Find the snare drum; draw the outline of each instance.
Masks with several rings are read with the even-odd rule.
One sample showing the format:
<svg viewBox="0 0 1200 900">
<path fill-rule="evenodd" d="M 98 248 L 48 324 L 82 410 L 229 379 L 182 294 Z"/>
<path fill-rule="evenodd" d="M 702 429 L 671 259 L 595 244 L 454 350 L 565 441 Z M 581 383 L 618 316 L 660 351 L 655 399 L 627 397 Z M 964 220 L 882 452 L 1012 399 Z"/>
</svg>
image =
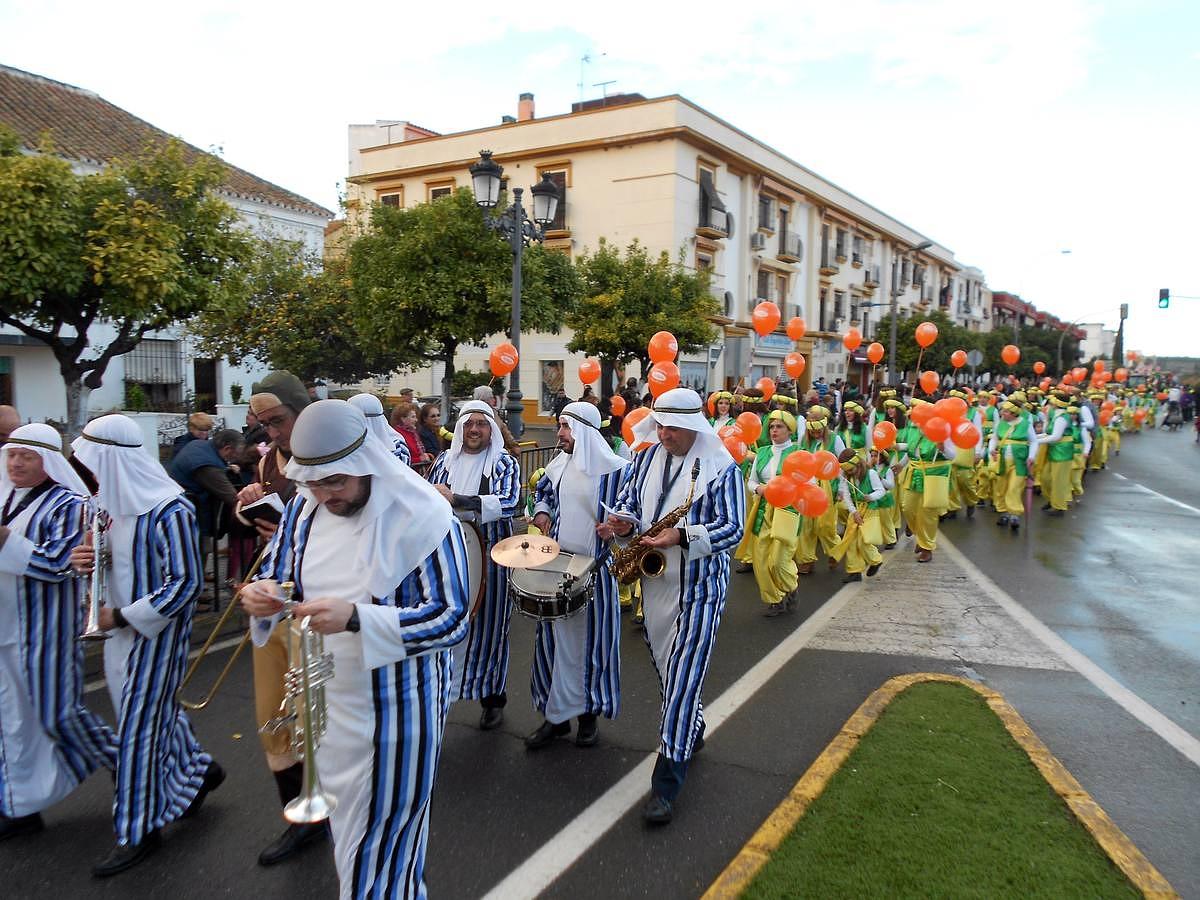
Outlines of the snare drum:
<svg viewBox="0 0 1200 900">
<path fill-rule="evenodd" d="M 594 583 L 596 559 L 561 551 L 555 559 L 537 568 L 514 568 L 509 572 L 508 591 L 510 599 L 520 614 L 542 621 L 547 621 L 566 618 L 582 610 L 591 601 Z"/>
</svg>

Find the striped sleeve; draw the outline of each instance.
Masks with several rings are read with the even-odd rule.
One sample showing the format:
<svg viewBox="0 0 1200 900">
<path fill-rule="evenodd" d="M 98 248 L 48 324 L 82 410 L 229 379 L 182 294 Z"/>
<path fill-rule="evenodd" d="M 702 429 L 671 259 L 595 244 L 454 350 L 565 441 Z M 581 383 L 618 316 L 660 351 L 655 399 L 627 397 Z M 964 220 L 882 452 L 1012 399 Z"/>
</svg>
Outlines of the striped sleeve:
<svg viewBox="0 0 1200 900">
<path fill-rule="evenodd" d="M 445 464 L 446 453 L 444 452 L 437 457 L 428 476 L 429 482 L 433 484 L 442 484 L 448 482 L 447 472 Z"/>
<path fill-rule="evenodd" d="M 37 542 L 33 548 L 25 575 L 38 581 L 56 583 L 66 580 L 70 575 L 68 564 L 70 551 L 82 541 L 82 516 L 83 498 L 64 489 L 58 488 L 51 508 L 42 520 Z"/>
<path fill-rule="evenodd" d="M 176 500 L 161 508 L 154 522 L 154 539 L 157 543 L 159 556 L 165 568 L 163 582 L 160 588 L 140 599 L 147 600 L 159 615 L 170 618 L 183 614 L 189 610 L 193 599 L 201 589 L 203 576 L 195 515 L 189 503 Z"/>
<path fill-rule="evenodd" d="M 412 466 L 412 455 L 406 439 L 402 435 L 395 441 L 393 454 L 402 461 L 405 465 Z"/>
<path fill-rule="evenodd" d="M 625 469 L 626 474 L 613 508 L 620 511 L 637 517 L 641 517 L 641 486 L 644 482 L 649 466 L 653 457 L 654 449 L 647 449 L 635 455 L 634 464 Z"/>
<path fill-rule="evenodd" d="M 557 503 L 557 498 L 553 483 L 544 472 L 534 488 L 534 514 L 544 512 L 552 518 L 556 515 Z"/>
<path fill-rule="evenodd" d="M 740 473 L 735 464 L 730 464 L 719 477 L 709 485 L 706 500 L 707 521 L 699 523 L 705 527 L 712 554 L 736 548 L 742 537 L 745 517 L 745 494 L 742 488 Z"/>
<path fill-rule="evenodd" d="M 481 506 L 480 521 L 485 524 L 511 518 L 515 515 L 520 497 L 520 466 L 515 457 L 503 452 L 497 461 L 490 482 L 491 494 L 480 495 Z"/>
<path fill-rule="evenodd" d="M 441 544 L 406 577 L 395 594 L 396 606 L 360 603 L 357 607 L 360 615 L 364 665 L 371 670 L 406 658 L 451 647 L 465 637 L 468 625 L 468 594 L 467 555 L 461 527 L 455 520 Z"/>
</svg>

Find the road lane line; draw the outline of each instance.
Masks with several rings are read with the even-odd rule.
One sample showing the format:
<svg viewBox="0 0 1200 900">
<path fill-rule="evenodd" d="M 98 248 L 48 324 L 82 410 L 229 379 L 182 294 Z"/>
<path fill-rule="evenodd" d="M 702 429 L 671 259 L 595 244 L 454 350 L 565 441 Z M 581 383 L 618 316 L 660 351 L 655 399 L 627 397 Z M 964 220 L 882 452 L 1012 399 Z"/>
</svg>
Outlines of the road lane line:
<svg viewBox="0 0 1200 900">
<path fill-rule="evenodd" d="M 549 887 L 556 879 L 579 859 L 614 825 L 646 796 L 657 755 L 652 752 L 620 780 L 485 895 L 486 900 L 503 900 L 536 896 Z M 856 582 L 841 588 L 815 612 L 765 656 L 745 673 L 710 705 L 705 706 L 706 737 L 710 737 L 812 640 L 845 605 L 864 588 L 865 582 Z"/>
<path fill-rule="evenodd" d="M 1141 722 L 1195 765 L 1200 766 L 1200 741 L 1108 674 L 1095 663 L 1065 640 L 1018 602 L 969 559 L 943 534 L 939 534 L 939 544 L 958 565 L 971 576 L 986 594 L 1035 637 L 1065 660 L 1073 668 L 1132 716 Z"/>
<path fill-rule="evenodd" d="M 1164 501 L 1193 513 L 1200 514 L 1200 508 L 1195 507 L 1177 500 L 1153 490 L 1119 473 L 1114 473 L 1115 477 L 1130 484 L 1135 487 Z"/>
<path fill-rule="evenodd" d="M 212 653 L 234 647 L 241 642 L 242 637 L 240 636 L 215 643 L 209 649 L 209 653 Z M 97 691 L 106 686 L 106 678 L 101 678 L 85 684 L 84 693 L 89 693 Z M 187 658 L 190 660 L 194 659 L 201 653 L 199 648 L 190 652 Z"/>
</svg>

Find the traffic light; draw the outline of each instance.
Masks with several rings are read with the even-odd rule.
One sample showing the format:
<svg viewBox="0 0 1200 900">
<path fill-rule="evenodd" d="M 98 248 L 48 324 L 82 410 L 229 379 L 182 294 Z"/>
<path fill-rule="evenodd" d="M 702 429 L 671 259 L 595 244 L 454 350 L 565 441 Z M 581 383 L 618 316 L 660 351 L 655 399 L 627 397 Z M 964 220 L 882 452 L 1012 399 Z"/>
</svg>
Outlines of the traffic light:
<svg viewBox="0 0 1200 900">
<path fill-rule="evenodd" d="M 1159 292 L 1159 296 L 1158 305 L 1160 309 L 1165 309 L 1169 307 L 1170 299 L 1170 294 L 1169 289 L 1162 288 Z"/>
</svg>

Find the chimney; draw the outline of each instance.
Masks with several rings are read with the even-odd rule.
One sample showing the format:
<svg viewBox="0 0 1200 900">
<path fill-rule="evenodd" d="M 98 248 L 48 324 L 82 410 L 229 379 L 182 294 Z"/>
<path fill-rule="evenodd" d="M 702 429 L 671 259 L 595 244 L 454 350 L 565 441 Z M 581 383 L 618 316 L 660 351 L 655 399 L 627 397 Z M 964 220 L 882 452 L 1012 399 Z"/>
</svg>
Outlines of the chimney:
<svg viewBox="0 0 1200 900">
<path fill-rule="evenodd" d="M 520 94 L 519 99 L 518 112 L 517 121 L 527 121 L 531 120 L 535 117 L 534 94 L 526 92 Z"/>
</svg>

